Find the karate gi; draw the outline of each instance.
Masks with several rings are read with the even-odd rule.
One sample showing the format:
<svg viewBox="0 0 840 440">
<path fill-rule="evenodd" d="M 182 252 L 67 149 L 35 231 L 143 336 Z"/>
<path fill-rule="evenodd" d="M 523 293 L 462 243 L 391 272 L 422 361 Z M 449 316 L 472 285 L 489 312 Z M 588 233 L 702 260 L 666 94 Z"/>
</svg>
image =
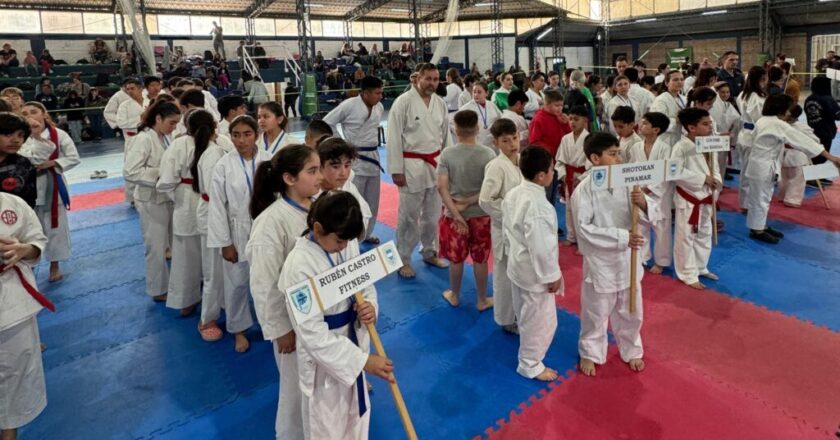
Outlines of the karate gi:
<svg viewBox="0 0 840 440">
<path fill-rule="evenodd" d="M 441 214 L 442 203 L 436 187 L 435 169 L 441 149 L 451 144 L 449 134 L 449 121 L 445 104 L 439 96 L 431 95 L 428 107 L 415 86 L 395 100 L 389 113 L 387 136 L 388 170 L 391 174 L 404 174 L 407 185 L 399 188 L 400 200 L 399 204 L 396 237 L 397 248 L 403 262 L 409 265 L 412 251 L 420 240 L 423 247 L 421 252 L 425 258 L 434 258 L 437 254 L 438 238 L 438 219 Z"/>
<path fill-rule="evenodd" d="M 520 184 L 522 180 L 522 175 L 517 165 L 512 162 L 507 156 L 501 154 L 487 164 L 478 202 L 481 209 L 491 217 L 491 234 L 493 257 L 493 294 L 494 304 L 493 309 L 495 322 L 501 326 L 511 325 L 516 322 L 516 313 L 520 306 L 518 298 L 515 305 L 512 293 L 511 282 L 507 275 L 507 267 L 508 257 L 505 250 L 502 223 L 503 218 L 502 203 L 508 192 Z"/>
<path fill-rule="evenodd" d="M 800 206 L 804 197 L 805 186 L 806 184 L 802 167 L 810 165 L 811 161 L 806 154 L 786 145 L 784 152 L 784 157 L 782 162 L 780 187 L 779 196 L 785 204 L 793 206 Z M 812 128 L 802 121 L 798 121 L 790 125 L 794 128 L 814 141 L 820 142 L 818 137 L 814 133 Z"/>
<path fill-rule="evenodd" d="M 670 267 L 672 260 L 672 218 L 671 211 L 673 207 L 674 187 L 673 182 L 663 182 L 660 184 L 647 187 L 651 191 L 652 197 L 657 203 L 659 215 L 659 219 L 651 222 L 650 227 L 641 227 L 639 231 L 645 238 L 648 244 L 640 249 L 640 258 L 644 264 L 651 259 L 650 233 L 652 228 L 656 237 L 655 243 L 653 243 L 653 259 L 655 264 L 661 267 Z M 629 163 L 668 160 L 671 156 L 671 147 L 660 136 L 655 141 L 649 155 L 645 154 L 645 144 L 643 139 L 632 146 L 629 151 Z"/>
<path fill-rule="evenodd" d="M 678 278 L 686 284 L 698 283 L 700 275 L 710 273 L 707 267 L 711 252 L 712 240 L 712 205 L 717 198 L 714 190 L 705 185 L 705 179 L 710 173 L 705 156 L 696 152 L 695 142 L 687 137 L 683 138 L 671 148 L 671 158 L 682 160 L 681 178 L 675 182 L 675 191 L 674 200 L 676 211 L 674 241 L 674 266 Z M 715 165 L 712 176 L 715 181 L 721 182 L 720 174 Z M 686 199 L 686 195 L 702 203 L 696 204 Z M 698 225 L 691 225 L 692 217 L 696 219 Z M 716 164 L 716 158 L 711 163 Z M 681 190 L 685 195 L 680 194 Z"/>
<path fill-rule="evenodd" d="M 142 234 L 145 246 L 146 293 L 150 296 L 157 296 L 167 293 L 169 281 L 169 268 L 166 262 L 166 249 L 170 242 L 169 237 L 174 205 L 169 195 L 156 190 L 161 160 L 164 152 L 164 139 L 151 129 L 146 129 L 132 140 L 132 147 L 126 154 L 123 173 L 126 181 L 135 184 L 134 193 L 135 204 L 140 218 Z"/>
<path fill-rule="evenodd" d="M 202 90 L 204 97 L 205 102 L 204 109 L 211 113 L 214 117 L 214 120 L 218 121 L 222 118 L 218 110 L 218 106 L 216 98 L 210 92 L 206 90 Z"/>
<path fill-rule="evenodd" d="M 638 84 L 631 84 L 628 94 L 632 101 L 638 104 L 638 111 L 642 116 L 649 111 L 655 111 L 651 109 L 653 102 L 656 97 L 649 91 L 645 89 Z"/>
<path fill-rule="evenodd" d="M 463 90 L 459 95 L 458 102 L 458 106 L 457 108 L 463 107 L 465 105 L 469 102 L 473 100 L 472 95 L 472 91 L 470 90 Z"/>
<path fill-rule="evenodd" d="M 682 126 L 678 118 L 678 112 L 686 108 L 686 98 L 679 93 L 676 97 L 667 91 L 657 96 L 651 105 L 649 111 L 654 112 L 659 112 L 664 114 L 669 118 L 670 122 L 668 130 L 664 133 L 660 133 L 660 137 L 669 145 L 673 145 L 680 141 L 682 134 Z"/>
<path fill-rule="evenodd" d="M 630 160 L 630 150 L 634 144 L 638 143 L 643 141 L 639 135 L 634 132 L 631 136 L 625 137 L 621 137 L 619 140 L 620 156 L 621 154 L 622 163 L 628 163 Z"/>
<path fill-rule="evenodd" d="M 230 139 L 231 137 L 229 130 L 230 126 L 230 121 L 227 121 L 229 120 L 223 118 L 218 124 L 217 130 L 217 134 L 220 136 L 224 136 Z"/>
<path fill-rule="evenodd" d="M 628 94 L 627 98 L 617 94 L 606 103 L 606 120 L 609 121 L 609 129 L 612 134 L 616 134 L 611 118 L 616 109 L 623 106 L 632 108 L 635 113 L 635 121 L 637 125 L 639 123 L 643 115 L 640 110 L 639 104 L 632 99 Z"/>
<path fill-rule="evenodd" d="M 334 133 L 338 133 L 339 124 L 343 138 L 356 147 L 359 156 L 352 164 L 354 175 L 352 182 L 368 206 L 371 214 L 365 233 L 364 239 L 372 237 L 379 208 L 380 196 L 381 175 L 383 171 L 378 150 L 380 145 L 379 129 L 384 111 L 384 106 L 380 103 L 369 109 L 360 96 L 345 100 L 325 116 L 323 120 L 331 126 Z"/>
<path fill-rule="evenodd" d="M 576 185 L 582 178 L 587 169 L 591 166 L 584 153 L 584 146 L 585 140 L 589 134 L 588 130 L 584 129 L 576 139 L 573 132 L 565 135 L 562 139 L 555 158 L 555 163 L 556 177 L 558 182 L 562 180 L 565 184 L 565 215 L 567 232 L 566 239 L 571 242 L 576 242 L 576 234 L 572 215 L 571 196 Z"/>
<path fill-rule="evenodd" d="M 463 91 L 461 87 L 456 84 L 452 83 L 447 85 L 446 88 L 447 95 L 444 99 L 447 105 L 449 112 L 454 112 L 458 110 L 461 106 L 459 103 L 460 96 Z"/>
<path fill-rule="evenodd" d="M 541 93 L 534 90 L 530 89 L 525 93 L 529 100 L 525 105 L 524 110 L 524 115 L 526 119 L 532 119 L 534 115 L 543 105 L 543 97 Z"/>
<path fill-rule="evenodd" d="M 311 440 L 352 439 L 366 440 L 368 436 L 371 406 L 363 370 L 369 356 L 370 338 L 366 328 L 354 317 L 352 301 L 348 299 L 324 310 L 324 318 L 316 317 L 303 322 L 292 321 L 297 336 L 296 340 L 300 389 L 302 394 L 302 410 L 304 439 Z M 296 238 L 297 243 L 286 259 L 278 284 L 279 291 L 285 293 L 286 289 L 294 285 L 359 255 L 358 240 L 351 240 L 341 253 L 328 254 L 308 236 Z M 378 312 L 376 289 L 372 286 L 363 290 L 364 301 L 371 303 Z M 334 328 L 329 327 L 326 318 L 337 319 L 341 314 L 350 322 L 341 321 L 344 325 Z M 290 316 L 292 305 L 287 303 Z M 350 339 L 356 337 L 355 343 Z"/>
<path fill-rule="evenodd" d="M 581 294 L 581 327 L 578 348 L 580 357 L 590 360 L 598 364 L 605 364 L 608 342 L 607 329 L 610 322 L 618 345 L 621 358 L 624 362 L 643 357 L 643 350 L 640 333 L 643 317 L 641 286 L 643 271 L 640 259 L 637 265 L 637 313 L 630 314 L 628 308 L 630 296 L 630 266 L 631 250 L 628 246 L 630 237 L 631 211 L 630 186 L 608 190 L 594 188 L 591 174 L 585 177 L 572 197 L 579 240 L 578 246 L 583 258 L 583 268 Z M 655 219 L 658 211 L 654 201 L 647 196 L 647 214 L 639 208 L 640 228 L 649 228 L 648 218 Z"/>
<path fill-rule="evenodd" d="M 747 204 L 749 188 L 749 179 L 743 179 L 743 173 L 747 168 L 753 143 L 755 124 L 762 116 L 761 112 L 766 98 L 762 97 L 755 93 L 751 93 L 747 100 L 742 92 L 737 99 L 737 104 L 741 112 L 741 121 L 742 127 L 738 134 L 737 143 L 736 145 L 739 158 L 739 168 L 742 175 L 739 181 L 739 185 L 738 198 L 741 209 L 747 209 Z"/>
<path fill-rule="evenodd" d="M 494 139 L 489 129 L 496 120 L 502 118 L 502 111 L 492 102 L 488 100 L 483 107 L 474 101 L 469 102 L 458 110 L 470 110 L 476 113 L 478 120 L 479 131 L 476 137 L 477 144 L 489 147 L 499 154 L 494 144 Z M 450 116 L 452 133 L 455 133 L 454 113 Z"/>
<path fill-rule="evenodd" d="M 126 94 L 127 99 L 120 103 L 118 109 L 116 123 L 117 127 L 122 130 L 124 139 L 124 159 L 133 143 L 133 138 L 137 133 L 137 129 L 141 122 L 141 118 L 144 111 L 144 106 L 138 103 Z M 133 202 L 134 184 L 130 182 L 126 181 L 124 185 L 125 191 L 125 198 L 127 202 Z"/>
<path fill-rule="evenodd" d="M 202 289 L 201 306 L 201 323 L 205 324 L 219 319 L 221 309 L 224 304 L 224 278 L 221 251 L 217 248 L 211 248 L 207 246 L 209 199 L 209 192 L 212 185 L 213 172 L 218 161 L 227 153 L 234 150 L 233 146 L 229 146 L 224 142 L 217 142 L 227 138 L 219 135 L 216 140 L 211 142 L 199 160 L 198 167 L 200 196 L 196 206 L 196 215 L 197 229 L 201 238 Z"/>
<path fill-rule="evenodd" d="M 715 124 L 716 130 L 719 134 L 727 133 L 730 139 L 730 146 L 735 145 L 741 124 L 741 116 L 735 108 L 732 103 L 720 100 L 719 97 L 714 102 L 712 109 L 710 111 L 710 115 Z M 730 154 L 726 154 L 718 153 L 718 167 L 722 175 L 727 168 L 729 160 Z"/>
<path fill-rule="evenodd" d="M 127 94 L 121 88 L 110 97 L 103 111 L 103 116 L 107 124 L 113 129 L 118 128 L 118 121 L 117 116 L 120 105 L 124 102 L 133 99 Z"/>
<path fill-rule="evenodd" d="M 535 378 L 547 368 L 542 362 L 553 338 L 557 325 L 555 294 L 564 292 L 562 285 L 558 292 L 548 292 L 547 285 L 563 277 L 558 263 L 559 253 L 557 235 L 557 216 L 553 206 L 545 199 L 545 188 L 525 179 L 507 194 L 502 204 L 504 240 L 507 247 L 508 264 L 506 270 L 511 283 L 513 295 L 521 305 L 517 314 L 520 343 L 517 372 L 528 378 Z"/>
<path fill-rule="evenodd" d="M 297 352 L 286 354 L 278 353 L 276 340 L 293 330 L 284 295 L 277 286 L 285 260 L 307 227 L 306 220 L 309 211 L 290 203 L 291 199 L 280 197 L 254 220 L 245 254 L 250 266 L 250 284 L 256 315 L 259 322 L 265 339 L 273 342 L 273 352 L 280 376 L 279 401 L 275 427 L 277 440 L 294 440 L 305 438 L 302 429 L 304 424 L 301 412 L 302 400 L 299 382 Z"/>
<path fill-rule="evenodd" d="M 188 135 L 175 140 L 164 152 L 161 158 L 159 177 L 156 186 L 157 192 L 168 194 L 173 201 L 172 231 L 173 235 L 171 250 L 172 255 L 168 288 L 167 307 L 181 309 L 197 304 L 201 298 L 201 284 L 203 279 L 202 264 L 201 237 L 198 230 L 197 207 L 200 196 L 193 189 L 192 183 L 194 178 L 191 171 L 195 146 L 194 139 Z"/>
<path fill-rule="evenodd" d="M 27 289 L 26 285 L 38 289 L 32 268 L 38 264 L 39 258 L 23 261 L 0 273 L 0 429 L 16 429 L 33 421 L 47 405 L 45 382 L 39 334 L 36 317 L 43 307 Z M 17 239 L 21 243 L 31 244 L 43 252 L 47 244 L 47 238 L 44 234 L 35 211 L 20 198 L 11 194 L 0 192 L 0 237 Z M 5 265 L 4 259 L 0 256 L 0 265 Z"/>
<path fill-rule="evenodd" d="M 749 180 L 747 226 L 752 230 L 764 230 L 776 180 L 782 168 L 782 158 L 786 145 L 805 154 L 808 158 L 812 158 L 822 153 L 824 148 L 818 139 L 814 139 L 777 117 L 773 116 L 763 116 L 756 122 L 752 147 L 746 169 L 742 177 Z"/>
<path fill-rule="evenodd" d="M 272 142 L 265 133 L 260 133 L 256 144 L 259 150 L 269 153 L 269 157 L 273 157 L 279 150 L 293 143 L 287 132 L 281 130 L 277 137 Z"/>
<path fill-rule="evenodd" d="M 68 190 L 69 186 L 64 174 L 80 163 L 80 158 L 72 138 L 63 130 L 54 127 L 58 145 L 54 144 L 51 138 L 50 129 L 46 128 L 39 139 L 31 135 L 21 148 L 20 155 L 28 158 L 34 166 L 47 161 L 54 157 L 57 166 L 50 169 L 37 171 L 36 185 L 37 189 L 37 197 L 35 210 L 47 239 L 47 243 L 41 256 L 45 260 L 51 262 L 63 261 L 69 259 L 71 255 L 70 229 L 65 204 L 70 202 Z M 60 194 L 64 191 L 67 196 L 67 200 Z M 63 186 L 63 190 L 58 189 Z"/>
<path fill-rule="evenodd" d="M 502 112 L 502 118 L 508 119 L 514 122 L 516 126 L 521 146 L 527 145 L 529 136 L 529 127 L 528 122 L 523 116 L 508 109 L 507 109 Z M 492 139 L 492 132 L 491 137 Z"/>
</svg>

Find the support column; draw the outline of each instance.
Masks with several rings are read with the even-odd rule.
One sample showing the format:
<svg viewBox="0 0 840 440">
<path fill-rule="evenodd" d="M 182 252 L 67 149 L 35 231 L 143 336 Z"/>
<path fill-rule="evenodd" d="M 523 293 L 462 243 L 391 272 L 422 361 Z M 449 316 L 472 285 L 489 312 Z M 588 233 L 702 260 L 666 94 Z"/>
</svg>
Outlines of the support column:
<svg viewBox="0 0 840 440">
<path fill-rule="evenodd" d="M 311 34 L 309 11 L 305 0 L 296 0 L 296 14 L 298 18 L 298 34 L 299 52 L 300 58 L 299 62 L 302 72 L 306 73 L 311 71 L 310 42 Z"/>
<path fill-rule="evenodd" d="M 492 5 L 491 36 L 492 34 L 491 47 L 491 54 L 492 70 L 495 71 L 505 70 L 504 59 L 503 31 L 502 22 L 502 9 L 501 0 L 493 0 Z"/>
</svg>

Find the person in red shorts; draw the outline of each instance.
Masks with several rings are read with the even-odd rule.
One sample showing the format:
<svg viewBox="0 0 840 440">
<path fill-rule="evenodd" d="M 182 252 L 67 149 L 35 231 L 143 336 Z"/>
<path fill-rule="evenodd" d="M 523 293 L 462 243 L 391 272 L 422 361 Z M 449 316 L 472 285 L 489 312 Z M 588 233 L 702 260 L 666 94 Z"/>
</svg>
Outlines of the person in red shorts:
<svg viewBox="0 0 840 440">
<path fill-rule="evenodd" d="M 439 221 L 439 234 L 440 256 L 450 261 L 449 272 L 450 288 L 443 292 L 443 296 L 450 305 L 457 307 L 460 303 L 460 294 L 465 260 L 470 256 L 473 261 L 477 300 L 476 305 L 479 311 L 484 311 L 493 307 L 493 300 L 486 297 L 488 273 L 488 260 L 491 247 L 491 217 L 479 207 L 478 201 L 486 166 L 496 155 L 493 150 L 476 142 L 476 137 L 479 133 L 478 114 L 472 110 L 461 110 L 454 115 L 455 133 L 458 141 L 457 145 L 443 149 L 436 169 L 437 179 L 437 188 L 444 205 L 444 212 Z"/>
</svg>

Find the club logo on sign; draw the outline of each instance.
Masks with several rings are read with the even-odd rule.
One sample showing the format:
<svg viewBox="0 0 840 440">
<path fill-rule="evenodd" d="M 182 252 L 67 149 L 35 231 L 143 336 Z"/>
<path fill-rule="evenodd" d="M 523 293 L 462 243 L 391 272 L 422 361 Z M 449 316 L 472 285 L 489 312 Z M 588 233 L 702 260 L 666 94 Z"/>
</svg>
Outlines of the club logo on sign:
<svg viewBox="0 0 840 440">
<path fill-rule="evenodd" d="M 606 170 L 602 169 L 598 169 L 593 172 L 594 184 L 598 187 L 600 187 L 605 183 L 606 179 Z"/>
<path fill-rule="evenodd" d="M 389 263 L 392 266 L 396 264 L 395 255 L 393 248 L 389 247 L 386 247 L 384 251 L 384 255 L 386 259 Z"/>
<path fill-rule="evenodd" d="M 295 308 L 299 311 L 304 314 L 309 314 L 312 306 L 312 301 L 311 294 L 310 290 L 308 286 L 303 286 L 291 294 Z"/>
<path fill-rule="evenodd" d="M 15 211 L 9 210 L 4 210 L 0 215 L 0 220 L 7 225 L 14 225 L 17 221 L 18 217 Z"/>
</svg>

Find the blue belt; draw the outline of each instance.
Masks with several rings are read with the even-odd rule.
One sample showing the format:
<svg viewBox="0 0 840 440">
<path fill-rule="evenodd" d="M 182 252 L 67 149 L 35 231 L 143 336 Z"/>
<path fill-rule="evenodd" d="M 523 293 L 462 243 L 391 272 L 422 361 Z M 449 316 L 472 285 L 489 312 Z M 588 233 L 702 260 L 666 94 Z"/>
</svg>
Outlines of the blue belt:
<svg viewBox="0 0 840 440">
<path fill-rule="evenodd" d="M 378 160 L 363 155 L 359 155 L 358 158 L 359 159 L 366 162 L 371 163 L 375 165 L 380 169 L 383 174 L 385 171 Z M 379 146 L 371 146 L 367 147 L 355 147 L 360 152 L 374 152 L 378 150 Z"/>
<path fill-rule="evenodd" d="M 744 129 L 753 130 L 755 129 L 755 124 L 753 123 L 744 122 L 743 125 L 743 127 Z"/>
<path fill-rule="evenodd" d="M 358 340 L 356 334 L 354 323 L 357 316 L 353 307 L 355 300 L 351 298 L 351 305 L 349 309 L 338 314 L 332 315 L 324 315 L 324 320 L 327 324 L 329 329 L 334 330 L 349 325 L 349 338 L 354 344 L 358 346 Z M 367 410 L 364 391 L 364 383 L 362 373 L 356 379 L 357 394 L 359 405 L 360 417 L 364 415 Z"/>
</svg>

